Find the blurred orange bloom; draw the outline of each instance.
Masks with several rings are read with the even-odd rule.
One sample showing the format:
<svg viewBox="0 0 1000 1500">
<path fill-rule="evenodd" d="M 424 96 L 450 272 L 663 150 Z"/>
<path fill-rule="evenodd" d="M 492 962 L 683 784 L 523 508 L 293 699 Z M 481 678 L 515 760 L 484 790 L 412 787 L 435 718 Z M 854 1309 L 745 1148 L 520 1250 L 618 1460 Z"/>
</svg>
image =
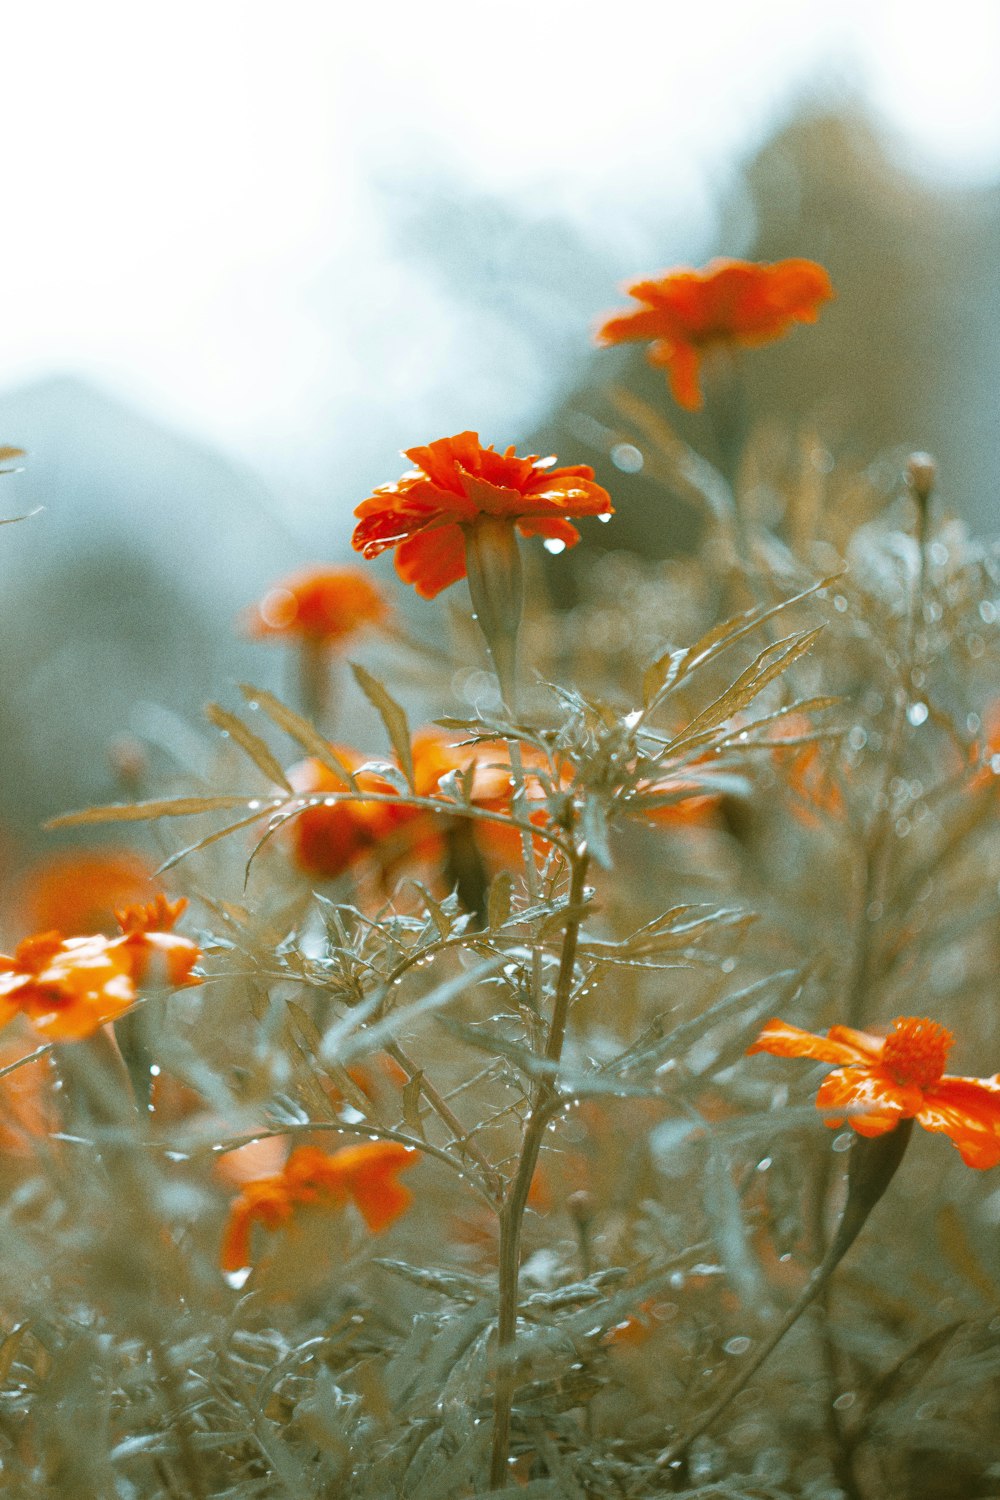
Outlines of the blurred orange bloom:
<svg viewBox="0 0 1000 1500">
<path fill-rule="evenodd" d="M 540 535 L 573 546 L 581 536 L 569 517 L 612 514 L 613 507 L 606 491 L 594 482 L 593 470 L 587 466 L 554 468 L 555 458 L 517 457 L 512 446 L 502 453 L 481 445 L 477 433 L 468 431 L 405 451 L 415 467 L 396 482 L 380 486 L 354 511 L 358 521 L 351 544 L 368 559 L 394 547 L 397 574 L 427 599 L 466 576 L 465 532 L 482 518 L 508 520 L 523 536 Z"/>
<path fill-rule="evenodd" d="M 152 866 L 132 850 L 110 848 L 106 850 L 69 850 L 53 855 L 27 873 L 18 892 L 18 909 L 28 930 L 45 931 L 55 928 L 68 937 L 103 932 L 111 934 L 116 930 L 115 912 L 125 905 L 147 900 L 154 890 Z"/>
<path fill-rule="evenodd" d="M 310 1145 L 293 1150 L 280 1173 L 247 1184 L 233 1204 L 223 1238 L 221 1260 L 222 1270 L 235 1273 L 251 1263 L 250 1236 L 255 1221 L 272 1231 L 291 1224 L 299 1210 L 312 1206 L 339 1210 L 351 1199 L 374 1234 L 388 1228 L 413 1202 L 413 1194 L 397 1180 L 398 1174 L 416 1164 L 418 1152 L 395 1142 L 375 1141 L 348 1147 L 329 1155 Z"/>
<path fill-rule="evenodd" d="M 772 342 L 787 333 L 794 322 L 816 322 L 820 306 L 834 295 L 829 275 L 821 265 L 806 259 L 791 259 L 769 264 L 717 258 L 701 270 L 677 269 L 651 280 L 641 280 L 627 285 L 626 292 L 644 306 L 609 317 L 597 331 L 597 341 L 607 346 L 629 341 L 652 341 L 649 362 L 667 369 L 673 398 L 687 410 L 699 410 L 703 404 L 700 376 L 701 358 L 708 351 L 719 346 L 752 347 Z"/>
<path fill-rule="evenodd" d="M 24 1064 L 0 1079 L 0 1149 L 4 1156 L 29 1154 L 31 1136 L 47 1135 L 54 1127 L 54 1100 L 49 1056 L 44 1056 L 34 1061 Z M 0 1067 L 7 1067 L 19 1062 L 34 1049 L 23 1039 L 0 1042 Z"/>
<path fill-rule="evenodd" d="M 789 715 L 773 727 L 772 734 L 776 750 L 783 749 L 787 755 L 787 785 L 793 794 L 789 806 L 794 817 L 805 826 L 819 826 L 823 819 L 838 819 L 844 814 L 844 800 L 840 787 L 831 774 L 819 740 L 815 739 L 803 744 L 783 745 L 783 741 L 799 739 L 813 731 L 813 726 L 805 715 Z"/>
<path fill-rule="evenodd" d="M 428 810 L 407 805 L 368 801 L 364 798 L 334 801 L 332 795 L 349 791 L 346 781 L 318 759 L 300 762 L 287 773 L 297 794 L 317 801 L 293 819 L 290 829 L 294 862 L 307 874 L 331 880 L 368 858 L 385 874 L 403 861 L 435 861 L 441 857 L 443 840 L 441 820 Z M 513 794 L 508 746 L 499 742 L 464 746 L 451 744 L 438 728 L 415 733 L 412 743 L 415 795 L 422 798 L 438 798 L 441 779 L 450 773 L 473 773 L 468 799 L 474 807 L 509 813 Z M 336 755 L 355 776 L 359 789 L 381 795 L 400 796 L 399 789 L 376 772 L 358 770 L 366 761 L 357 751 L 337 745 Z M 520 834 L 501 825 L 476 824 L 476 836 L 491 853 L 520 855 Z M 545 758 L 527 749 L 524 755 L 531 799 L 539 796 L 537 777 Z M 530 816 L 544 823 L 546 811 L 537 808 Z"/>
<path fill-rule="evenodd" d="M 941 1025 L 929 1019 L 902 1017 L 895 1019 L 892 1030 L 886 1038 L 844 1026 L 833 1026 L 824 1038 L 777 1019 L 769 1020 L 747 1053 L 766 1051 L 781 1056 L 800 1056 L 837 1065 L 821 1085 L 815 1102 L 832 1128 L 840 1126 L 846 1116 L 855 1132 L 870 1137 L 886 1134 L 904 1120 L 913 1118 L 928 1131 L 944 1133 L 953 1141 L 967 1166 L 984 1169 L 1000 1164 L 1000 1074 L 984 1079 L 944 1075 L 944 1065 L 955 1038 Z"/>
<path fill-rule="evenodd" d="M 256 638 L 297 639 L 330 646 L 340 645 L 367 627 L 385 624 L 391 613 L 385 594 L 359 566 L 315 566 L 296 571 L 275 583 L 246 616 L 247 631 Z"/>
<path fill-rule="evenodd" d="M 316 801 L 292 820 L 289 831 L 294 862 L 306 875 L 332 880 L 366 858 L 373 858 L 386 868 L 413 848 L 414 836 L 427 815 L 420 808 L 356 798 L 335 801 L 333 796 L 350 792 L 348 782 L 320 760 L 312 758 L 296 764 L 288 773 L 289 781 L 299 795 Z M 336 746 L 337 757 L 353 775 L 359 789 L 381 795 L 400 796 L 399 788 L 376 773 L 357 770 L 367 759 L 352 749 Z"/>
<path fill-rule="evenodd" d="M 57 930 L 24 940 L 11 958 L 0 954 L 0 1025 L 23 1013 L 37 1032 L 54 1042 L 83 1040 L 130 1008 L 142 987 L 150 985 L 189 986 L 202 982 L 191 973 L 201 954 L 194 942 L 170 931 L 187 902 L 171 903 L 161 896 L 147 908 L 130 908 L 118 916 L 123 931 L 116 939 L 98 935 L 63 938 Z"/>
</svg>

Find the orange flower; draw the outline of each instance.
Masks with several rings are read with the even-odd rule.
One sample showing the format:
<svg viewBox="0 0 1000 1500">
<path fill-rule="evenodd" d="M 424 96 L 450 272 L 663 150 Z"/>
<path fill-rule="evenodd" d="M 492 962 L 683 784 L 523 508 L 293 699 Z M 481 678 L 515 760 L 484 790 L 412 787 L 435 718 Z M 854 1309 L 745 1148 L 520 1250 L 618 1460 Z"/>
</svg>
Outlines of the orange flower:
<svg viewBox="0 0 1000 1500">
<path fill-rule="evenodd" d="M 817 322 L 820 305 L 834 296 L 828 272 L 817 263 L 800 258 L 765 264 L 718 258 L 701 270 L 672 270 L 655 279 L 633 282 L 625 290 L 644 306 L 607 318 L 596 335 L 602 345 L 651 340 L 650 363 L 667 368 L 673 398 L 687 410 L 699 410 L 704 402 L 699 377 L 702 354 L 720 346 L 753 347 L 772 342 L 787 333 L 794 322 Z"/>
<path fill-rule="evenodd" d="M 776 1019 L 769 1020 L 747 1053 L 764 1051 L 783 1056 L 801 1056 L 837 1065 L 824 1081 L 817 1094 L 816 1106 L 828 1116 L 825 1123 L 833 1128 L 842 1124 L 846 1116 L 857 1133 L 870 1137 L 886 1134 L 902 1121 L 913 1118 L 927 1130 L 949 1135 L 967 1165 L 982 1169 L 1000 1165 L 1000 1074 L 984 1079 L 944 1075 L 945 1060 L 955 1038 L 943 1026 L 925 1018 L 897 1017 L 887 1038 L 836 1025 L 823 1038 Z"/>
<path fill-rule="evenodd" d="M 121 935 L 110 939 L 100 935 L 64 938 L 56 931 L 29 938 L 18 946 L 12 958 L 0 954 L 0 1026 L 22 1012 L 40 1034 L 55 1042 L 82 1040 L 132 1007 L 142 986 L 162 984 L 177 988 L 201 983 L 191 972 L 201 955 L 195 943 L 169 931 L 187 902 L 170 903 L 161 895 L 148 907 L 130 909 L 120 914 Z"/>
<path fill-rule="evenodd" d="M 365 858 L 377 857 L 379 863 L 387 867 L 412 847 L 412 834 L 426 814 L 405 804 L 368 801 L 363 798 L 325 801 L 324 797 L 350 792 L 349 783 L 319 759 L 308 759 L 294 766 L 288 773 L 290 783 L 299 795 L 316 801 L 291 821 L 290 832 L 294 862 L 306 874 L 324 879 L 334 879 Z M 381 795 L 400 796 L 399 788 L 373 772 L 360 772 L 355 778 L 358 789 Z M 357 752 L 338 745 L 336 756 L 353 774 L 366 760 Z"/>
<path fill-rule="evenodd" d="M 572 547 L 581 536 L 569 517 L 612 514 L 613 508 L 607 492 L 594 482 L 592 468 L 585 466 L 554 468 L 555 458 L 517 457 L 512 446 L 502 453 L 481 445 L 477 433 L 468 431 L 404 452 L 415 467 L 396 482 L 380 486 L 354 511 L 359 520 L 351 544 L 368 559 L 394 547 L 397 573 L 427 599 L 466 576 L 466 535 L 480 520 L 509 521 L 523 536 L 540 535 Z"/>
<path fill-rule="evenodd" d="M 68 936 L 115 932 L 115 911 L 124 905 L 148 899 L 155 889 L 152 880 L 152 867 L 132 850 L 111 848 L 104 850 L 68 850 L 52 856 L 28 872 L 19 890 L 17 904 L 28 930 L 44 931 L 55 929 Z"/>
<path fill-rule="evenodd" d="M 222 1243 L 221 1262 L 223 1271 L 236 1272 L 251 1264 L 250 1237 L 254 1221 L 273 1231 L 291 1223 L 299 1209 L 312 1206 L 338 1210 L 352 1199 L 373 1234 L 388 1228 L 413 1202 L 412 1192 L 397 1181 L 398 1174 L 416 1164 L 417 1151 L 394 1142 L 376 1141 L 346 1148 L 329 1155 L 310 1145 L 293 1150 L 280 1173 L 248 1184 L 232 1206 Z"/>
<path fill-rule="evenodd" d="M 249 633 L 256 638 L 303 639 L 316 644 L 338 647 L 366 627 L 383 625 L 389 617 L 390 609 L 383 591 L 358 567 L 314 566 L 297 571 L 278 581 L 248 613 L 246 623 Z"/>
</svg>

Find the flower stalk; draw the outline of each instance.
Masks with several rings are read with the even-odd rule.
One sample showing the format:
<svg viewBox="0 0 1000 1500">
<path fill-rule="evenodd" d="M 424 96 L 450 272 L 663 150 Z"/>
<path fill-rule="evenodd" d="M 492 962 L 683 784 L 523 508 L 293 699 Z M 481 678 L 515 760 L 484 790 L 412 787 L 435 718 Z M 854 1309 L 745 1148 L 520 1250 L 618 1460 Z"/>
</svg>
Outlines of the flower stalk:
<svg viewBox="0 0 1000 1500">
<path fill-rule="evenodd" d="M 507 1475 L 513 1400 L 517 1385 L 516 1356 L 516 1337 L 522 1228 L 525 1209 L 546 1128 L 561 1102 L 554 1075 L 546 1075 L 539 1083 L 524 1134 L 517 1169 L 500 1212 L 499 1295 L 493 1435 L 489 1486 L 493 1490 L 503 1488 Z M 546 1061 L 558 1064 L 562 1053 L 571 994 L 589 858 L 586 844 L 578 845 L 571 858 L 571 876 L 566 925 L 554 995 L 552 1016 L 543 1055 Z"/>
<path fill-rule="evenodd" d="M 657 1467 L 667 1467 L 682 1459 L 693 1442 L 710 1428 L 747 1384 L 802 1315 L 826 1286 L 837 1267 L 855 1241 L 873 1209 L 886 1190 L 902 1160 L 912 1132 L 913 1120 L 905 1120 L 891 1132 L 874 1138 L 860 1137 L 854 1144 L 849 1159 L 847 1200 L 835 1235 L 823 1259 L 813 1272 L 799 1296 L 768 1338 L 762 1343 L 736 1380 L 683 1435 L 657 1457 Z"/>
</svg>

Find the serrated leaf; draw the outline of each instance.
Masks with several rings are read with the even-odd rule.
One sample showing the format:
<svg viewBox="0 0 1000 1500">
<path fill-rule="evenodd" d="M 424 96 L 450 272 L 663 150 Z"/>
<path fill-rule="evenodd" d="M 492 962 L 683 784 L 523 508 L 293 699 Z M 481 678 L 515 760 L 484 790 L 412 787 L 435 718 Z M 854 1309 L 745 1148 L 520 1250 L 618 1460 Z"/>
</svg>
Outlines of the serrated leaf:
<svg viewBox="0 0 1000 1500">
<path fill-rule="evenodd" d="M 415 789 L 414 771 L 410 730 L 406 712 L 382 684 L 363 667 L 356 663 L 351 663 L 351 670 L 360 688 L 381 718 L 400 765 L 405 773 L 411 790 Z"/>
<path fill-rule="evenodd" d="M 353 774 L 337 754 L 335 750 L 310 721 L 285 704 L 273 694 L 245 683 L 240 685 L 240 690 L 250 703 L 256 702 L 266 715 L 298 744 L 309 755 L 317 759 L 353 790 L 357 790 Z"/>
<path fill-rule="evenodd" d="M 154 820 L 163 817 L 192 816 L 208 812 L 246 807 L 258 800 L 252 793 L 241 795 L 221 795 L 197 797 L 184 797 L 150 800 L 127 804 L 111 804 L 63 814 L 47 821 L 42 827 L 49 829 L 106 822 Z"/>
<path fill-rule="evenodd" d="M 819 627 L 769 644 L 728 688 L 694 718 L 671 744 L 671 752 L 676 754 L 686 753 L 712 737 L 719 726 L 743 710 L 774 680 L 811 649 L 824 627 Z"/>
<path fill-rule="evenodd" d="M 713 627 L 692 646 L 667 652 L 647 669 L 643 679 L 644 702 L 647 707 L 692 672 L 716 658 L 765 622 L 833 583 L 839 574 L 824 579 L 807 589 L 773 606 L 748 610 Z"/>
<path fill-rule="evenodd" d="M 282 767 L 265 742 L 235 715 L 214 702 L 207 705 L 205 712 L 210 722 L 230 736 L 246 753 L 270 783 L 284 787 L 290 793 L 294 793 Z"/>
</svg>

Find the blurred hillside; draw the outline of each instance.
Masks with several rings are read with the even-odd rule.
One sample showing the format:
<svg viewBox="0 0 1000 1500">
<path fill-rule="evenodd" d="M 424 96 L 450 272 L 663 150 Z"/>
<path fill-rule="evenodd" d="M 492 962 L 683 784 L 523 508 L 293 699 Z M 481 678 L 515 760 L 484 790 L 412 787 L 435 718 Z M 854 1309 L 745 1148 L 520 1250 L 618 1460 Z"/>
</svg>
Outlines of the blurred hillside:
<svg viewBox="0 0 1000 1500">
<path fill-rule="evenodd" d="M 43 514 L 0 533 L 0 747 L 0 828 L 17 847 L 34 842 L 39 821 L 60 810 L 117 795 L 105 754 L 109 741 L 157 722 L 158 704 L 189 720 L 239 675 L 282 687 L 281 655 L 240 641 L 232 623 L 239 610 L 282 571 L 310 560 L 261 482 L 199 444 L 185 440 L 79 382 L 56 378 L 0 397 L 0 440 L 28 449 L 25 471 L 2 480 L 2 515 L 45 506 Z M 1000 189 L 933 192 L 907 175 L 872 128 L 853 116 L 816 116 L 790 122 L 749 164 L 723 215 L 720 240 L 703 251 L 769 259 L 805 254 L 828 265 L 840 295 L 818 324 L 746 359 L 748 421 L 816 435 L 835 459 L 866 464 L 881 453 L 928 447 L 940 458 L 944 499 L 979 532 L 995 529 L 1000 467 L 998 289 L 994 269 L 1000 249 Z M 621 300 L 610 280 L 603 291 L 600 258 L 575 237 L 509 204 L 433 200 L 401 204 L 399 234 L 462 307 L 509 326 L 511 346 L 529 346 L 542 327 L 563 361 L 566 398 L 522 440 L 523 448 L 593 463 L 620 506 L 613 526 L 588 529 L 588 544 L 658 555 L 686 552 L 695 538 L 699 516 L 679 500 L 669 508 L 630 452 L 611 461 L 617 437 L 610 390 L 624 379 L 709 457 L 714 439 L 706 418 L 672 409 L 662 375 L 649 368 L 641 348 L 579 354 L 584 341 L 565 334 Z M 367 484 L 398 473 L 395 454 L 387 450 L 381 473 L 330 472 L 330 508 L 321 532 L 325 561 L 347 554 L 349 509 Z M 474 410 L 456 423 L 452 392 L 439 408 L 427 393 L 428 430 L 402 433 L 401 442 L 419 442 L 479 421 Z M 664 204 L 661 267 L 674 263 L 686 236 Z M 563 599 L 571 572 L 562 558 L 551 572 Z M 586 569 L 586 548 L 579 549 L 572 573 Z M 655 262 L 634 266 L 635 275 L 658 270 Z"/>
</svg>

